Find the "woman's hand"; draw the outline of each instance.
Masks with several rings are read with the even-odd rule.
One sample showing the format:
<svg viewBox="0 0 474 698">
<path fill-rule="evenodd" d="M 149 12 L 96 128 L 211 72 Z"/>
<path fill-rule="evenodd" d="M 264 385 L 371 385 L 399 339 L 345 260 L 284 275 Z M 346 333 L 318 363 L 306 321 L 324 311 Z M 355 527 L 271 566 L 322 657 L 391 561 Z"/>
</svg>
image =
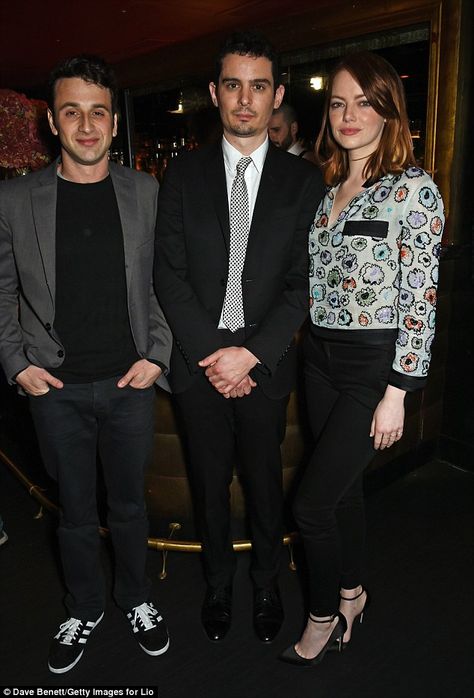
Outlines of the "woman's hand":
<svg viewBox="0 0 474 698">
<path fill-rule="evenodd" d="M 400 439 L 403 433 L 404 417 L 405 412 L 404 407 L 404 399 L 407 392 L 388 384 L 384 396 L 377 406 L 374 413 L 371 425 L 370 437 L 374 437 L 374 448 L 382 450 L 391 446 Z"/>
</svg>

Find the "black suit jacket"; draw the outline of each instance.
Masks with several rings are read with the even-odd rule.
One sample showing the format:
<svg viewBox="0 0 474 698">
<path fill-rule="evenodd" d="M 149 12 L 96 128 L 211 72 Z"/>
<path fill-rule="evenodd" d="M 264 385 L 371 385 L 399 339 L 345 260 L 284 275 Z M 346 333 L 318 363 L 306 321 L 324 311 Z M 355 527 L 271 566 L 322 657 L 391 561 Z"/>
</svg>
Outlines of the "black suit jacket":
<svg viewBox="0 0 474 698">
<path fill-rule="evenodd" d="M 221 142 L 182 154 L 169 165 L 159 196 L 155 259 L 155 282 L 157 293 L 175 339 L 171 360 L 170 383 L 175 392 L 185 391 L 201 370 L 197 362 L 223 345 L 223 333 L 218 327 L 227 281 L 230 237 L 228 199 Z M 321 175 L 314 165 L 281 151 L 270 144 L 265 161 L 252 219 L 242 279 L 245 322 L 244 339 L 236 343 L 249 349 L 262 362 L 254 371 L 256 380 L 269 397 L 282 397 L 292 389 L 295 371 L 294 336 L 308 312 L 308 231 L 324 189 Z"/>
</svg>

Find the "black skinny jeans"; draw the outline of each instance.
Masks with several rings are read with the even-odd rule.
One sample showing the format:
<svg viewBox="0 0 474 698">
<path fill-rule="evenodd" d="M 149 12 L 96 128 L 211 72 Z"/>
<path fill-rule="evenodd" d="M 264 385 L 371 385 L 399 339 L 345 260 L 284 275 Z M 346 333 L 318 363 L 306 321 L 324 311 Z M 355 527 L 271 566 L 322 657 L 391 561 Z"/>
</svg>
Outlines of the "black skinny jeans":
<svg viewBox="0 0 474 698">
<path fill-rule="evenodd" d="M 58 530 L 59 545 L 67 589 L 66 605 L 71 616 L 82 619 L 95 620 L 105 607 L 104 577 L 100 561 L 99 519 L 96 498 L 97 452 L 100 456 L 107 492 L 108 515 L 107 519 L 115 554 L 115 572 L 114 595 L 118 605 L 125 611 L 139 605 L 148 599 L 150 583 L 145 570 L 147 551 L 148 523 L 145 504 L 144 474 L 151 457 L 153 438 L 153 413 L 154 387 L 139 391 L 129 386 L 119 389 L 116 384 L 120 376 L 85 384 L 65 384 L 61 390 L 52 388 L 44 395 L 30 398 L 30 407 L 45 467 L 49 475 L 58 482 L 61 513 Z"/>
<path fill-rule="evenodd" d="M 365 521 L 362 482 L 362 472 L 374 456 L 373 439 L 369 435 L 374 410 L 385 392 L 395 350 L 396 331 L 389 330 L 379 331 L 356 331 L 331 330 L 318 337 L 312 330 L 306 338 L 304 346 L 306 399 L 310 423 L 316 445 L 299 487 L 294 504 L 294 515 L 302 536 L 309 571 L 310 593 L 310 612 L 317 616 L 331 615 L 339 609 L 339 587 L 351 589 L 362 583 L 362 561 L 365 539 Z"/>
</svg>

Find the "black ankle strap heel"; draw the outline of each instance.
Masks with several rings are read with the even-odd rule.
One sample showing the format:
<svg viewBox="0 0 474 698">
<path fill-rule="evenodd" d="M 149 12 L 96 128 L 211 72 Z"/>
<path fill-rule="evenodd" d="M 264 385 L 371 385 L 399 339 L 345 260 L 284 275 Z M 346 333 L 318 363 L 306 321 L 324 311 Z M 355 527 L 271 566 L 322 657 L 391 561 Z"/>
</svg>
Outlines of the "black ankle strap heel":
<svg viewBox="0 0 474 698">
<path fill-rule="evenodd" d="M 337 622 L 328 639 L 317 655 L 311 658 L 305 658 L 299 655 L 296 651 L 294 645 L 289 647 L 279 655 L 279 660 L 299 666 L 314 666 L 320 663 L 327 651 L 333 646 L 338 646 L 341 653 L 343 646 L 342 639 L 347 627 L 346 618 L 339 612 L 326 620 L 318 620 L 309 616 L 309 619 L 314 623 L 332 623 L 337 617 Z"/>
<path fill-rule="evenodd" d="M 340 595 L 340 599 L 349 602 L 359 599 L 365 592 L 366 596 L 366 600 L 363 608 L 361 612 L 355 616 L 354 621 L 359 617 L 359 624 L 362 624 L 365 611 L 366 611 L 370 603 L 370 596 L 368 590 L 363 587 L 360 593 L 355 596 L 356 597 L 348 598 Z"/>
</svg>

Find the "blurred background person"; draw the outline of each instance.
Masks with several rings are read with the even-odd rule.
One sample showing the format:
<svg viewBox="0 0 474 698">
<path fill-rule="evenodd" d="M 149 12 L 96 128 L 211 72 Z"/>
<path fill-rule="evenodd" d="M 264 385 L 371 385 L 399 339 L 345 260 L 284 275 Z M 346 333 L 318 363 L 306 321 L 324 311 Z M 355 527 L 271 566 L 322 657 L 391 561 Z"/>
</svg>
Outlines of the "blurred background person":
<svg viewBox="0 0 474 698">
<path fill-rule="evenodd" d="M 308 148 L 301 139 L 298 139 L 298 123 L 296 111 L 289 103 L 282 103 L 279 108 L 274 110 L 269 122 L 268 131 L 271 142 L 278 147 L 284 149 L 289 153 L 316 163 L 315 157 L 312 149 Z"/>
<path fill-rule="evenodd" d="M 2 518 L 0 514 L 0 546 L 7 542 L 8 540 L 8 536 L 6 533 L 4 529 L 4 524 Z"/>
</svg>

